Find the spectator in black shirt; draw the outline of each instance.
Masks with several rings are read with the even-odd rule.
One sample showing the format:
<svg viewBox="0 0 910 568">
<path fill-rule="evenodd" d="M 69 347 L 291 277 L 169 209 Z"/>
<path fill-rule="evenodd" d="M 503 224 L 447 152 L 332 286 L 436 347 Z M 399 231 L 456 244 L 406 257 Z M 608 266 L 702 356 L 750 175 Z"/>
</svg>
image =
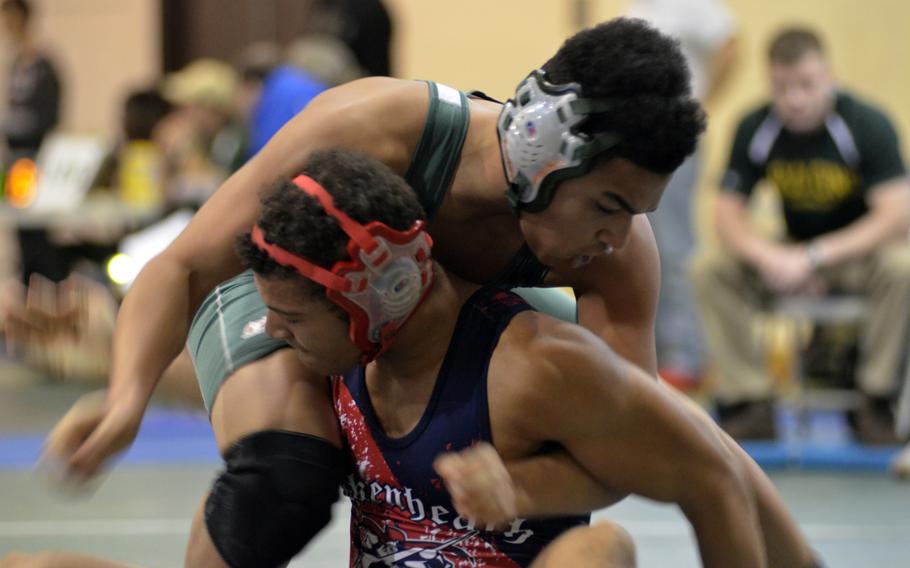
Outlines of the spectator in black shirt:
<svg viewBox="0 0 910 568">
<path fill-rule="evenodd" d="M 20 157 L 34 157 L 46 134 L 57 126 L 60 113 L 61 87 L 57 72 L 48 57 L 39 50 L 31 33 L 31 6 L 24 0 L 3 0 L 0 9 L 4 28 L 13 46 L 14 56 L 8 79 L 8 107 L 3 122 L 3 129 L 9 152 L 7 164 Z"/>
</svg>

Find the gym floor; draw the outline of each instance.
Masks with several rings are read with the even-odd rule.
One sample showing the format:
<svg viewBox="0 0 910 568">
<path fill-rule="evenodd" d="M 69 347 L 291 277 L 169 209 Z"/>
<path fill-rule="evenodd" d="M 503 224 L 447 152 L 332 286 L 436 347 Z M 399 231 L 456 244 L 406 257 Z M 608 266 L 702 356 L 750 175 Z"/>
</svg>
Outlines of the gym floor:
<svg viewBox="0 0 910 568">
<path fill-rule="evenodd" d="M 45 432 L 86 388 L 46 382 L 8 364 L 0 366 L 0 556 L 13 550 L 28 551 L 59 549 L 90 553 L 151 568 L 180 566 L 191 517 L 219 464 L 205 417 L 194 411 L 153 406 L 132 449 L 90 495 L 66 494 L 33 468 Z M 769 472 L 812 543 L 830 567 L 906 567 L 910 556 L 910 485 L 893 481 L 883 469 L 894 449 L 840 453 L 836 460 L 829 449 L 824 460 L 803 459 L 803 468 L 792 468 L 799 459 L 791 446 L 782 448 L 754 447 L 761 463 L 779 466 Z M 610 509 L 596 513 L 595 518 L 611 518 L 629 529 L 636 542 L 640 567 L 699 567 L 694 539 L 684 518 L 676 509 L 632 497 Z M 342 499 L 337 506 L 333 524 L 290 566 L 345 567 L 348 561 L 348 506 Z M 827 439 L 846 447 L 828 428 Z"/>
</svg>

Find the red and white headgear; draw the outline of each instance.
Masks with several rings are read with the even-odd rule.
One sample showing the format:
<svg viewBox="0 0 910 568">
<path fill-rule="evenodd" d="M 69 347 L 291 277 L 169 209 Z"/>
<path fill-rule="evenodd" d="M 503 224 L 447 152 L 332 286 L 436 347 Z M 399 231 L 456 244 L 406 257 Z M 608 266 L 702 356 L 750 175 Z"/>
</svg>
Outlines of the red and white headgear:
<svg viewBox="0 0 910 568">
<path fill-rule="evenodd" d="M 350 323 L 349 333 L 352 341 L 363 353 L 361 363 L 369 362 L 389 347 L 396 331 L 403 325 L 427 295 L 434 281 L 431 256 L 432 239 L 426 231 L 424 221 L 418 220 L 407 231 L 397 231 L 378 221 L 360 224 L 335 207 L 332 196 L 317 182 L 308 176 L 301 175 L 292 180 L 300 189 L 318 200 L 327 213 L 337 221 L 342 229 L 350 238 L 346 247 L 351 260 L 337 261 L 329 271 L 279 246 L 268 243 L 257 224 L 250 233 L 253 243 L 277 263 L 293 268 L 304 277 L 325 286 L 327 298 L 340 307 L 349 315 Z"/>
</svg>

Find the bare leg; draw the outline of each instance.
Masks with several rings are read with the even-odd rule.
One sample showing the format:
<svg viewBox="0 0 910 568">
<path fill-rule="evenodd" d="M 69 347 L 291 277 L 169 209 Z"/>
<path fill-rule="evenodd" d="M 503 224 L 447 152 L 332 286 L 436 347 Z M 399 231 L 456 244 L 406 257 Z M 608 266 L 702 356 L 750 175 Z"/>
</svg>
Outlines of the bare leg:
<svg viewBox="0 0 910 568">
<path fill-rule="evenodd" d="M 628 533 L 617 524 L 607 521 L 601 521 L 590 526 L 580 527 L 569 530 L 545 548 L 529 568 L 562 568 L 570 566 L 574 568 L 634 568 L 636 564 L 634 543 Z"/>
<path fill-rule="evenodd" d="M 211 415 L 212 425 L 218 447 L 222 454 L 236 441 L 248 435 L 265 430 L 278 430 L 299 432 L 322 438 L 340 447 L 340 431 L 330 398 L 328 383 L 325 378 L 308 376 L 292 349 L 283 349 L 240 368 L 223 384 L 214 402 Z M 202 501 L 195 514 L 185 557 L 185 566 L 195 568 L 228 568 L 210 536 L 204 513 L 207 496 Z"/>
</svg>

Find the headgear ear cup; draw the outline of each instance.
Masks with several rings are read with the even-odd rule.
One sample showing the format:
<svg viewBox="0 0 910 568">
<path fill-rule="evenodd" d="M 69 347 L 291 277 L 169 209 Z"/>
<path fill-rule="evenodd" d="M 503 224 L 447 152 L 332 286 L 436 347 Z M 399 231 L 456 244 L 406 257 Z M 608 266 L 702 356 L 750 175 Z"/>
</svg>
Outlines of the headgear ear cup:
<svg viewBox="0 0 910 568">
<path fill-rule="evenodd" d="M 326 297 L 345 311 L 350 319 L 350 336 L 352 341 L 363 353 L 363 363 L 371 360 L 390 346 L 392 338 L 424 299 L 431 288 L 434 280 L 430 255 L 432 240 L 425 230 L 423 220 L 418 220 L 406 231 L 398 231 L 376 220 L 362 226 L 336 207 L 331 195 L 317 182 L 307 176 L 299 176 L 293 180 L 299 188 L 318 200 L 325 210 L 351 238 L 346 247 L 351 260 L 339 261 L 329 270 L 316 265 L 310 261 L 281 247 L 267 242 L 260 227 L 254 226 L 250 234 L 253 243 L 280 264 L 294 268 L 301 275 L 326 287 Z"/>
<path fill-rule="evenodd" d="M 392 261 L 386 269 L 375 277 L 375 281 L 370 284 L 382 304 L 382 311 L 394 319 L 405 317 L 421 294 L 422 289 L 418 268 L 412 259 L 400 258 Z"/>
<path fill-rule="evenodd" d="M 577 127 L 585 121 L 588 115 L 610 111 L 615 105 L 612 99 L 582 99 L 580 86 L 576 83 L 557 85 L 548 82 L 543 70 L 535 70 L 517 88 L 515 97 L 506 102 L 500 114 L 497 129 L 500 141 L 503 164 L 509 184 L 508 199 L 515 210 L 540 211 L 548 206 L 558 182 L 583 175 L 589 171 L 596 157 L 619 143 L 621 137 L 608 131 L 589 136 L 577 131 Z"/>
</svg>

